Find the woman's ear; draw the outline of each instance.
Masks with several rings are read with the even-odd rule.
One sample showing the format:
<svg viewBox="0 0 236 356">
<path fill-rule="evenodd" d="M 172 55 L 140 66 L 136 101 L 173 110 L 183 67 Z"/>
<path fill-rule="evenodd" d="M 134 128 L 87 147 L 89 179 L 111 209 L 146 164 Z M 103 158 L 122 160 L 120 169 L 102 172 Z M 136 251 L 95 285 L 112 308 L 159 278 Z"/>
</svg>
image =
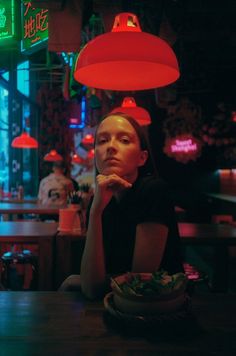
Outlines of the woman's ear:
<svg viewBox="0 0 236 356">
<path fill-rule="evenodd" d="M 139 167 L 143 166 L 146 162 L 148 157 L 148 151 L 146 150 L 144 150 L 140 152 L 140 156 L 139 165 L 138 165 Z"/>
</svg>

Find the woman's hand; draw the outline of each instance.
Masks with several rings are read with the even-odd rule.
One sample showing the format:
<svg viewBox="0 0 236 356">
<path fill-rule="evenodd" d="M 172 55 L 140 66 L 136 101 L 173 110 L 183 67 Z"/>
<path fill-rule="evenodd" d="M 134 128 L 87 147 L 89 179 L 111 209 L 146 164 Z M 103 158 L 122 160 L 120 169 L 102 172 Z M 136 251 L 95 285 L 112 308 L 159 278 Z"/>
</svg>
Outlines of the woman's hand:
<svg viewBox="0 0 236 356">
<path fill-rule="evenodd" d="M 110 201 L 113 195 L 120 192 L 125 189 L 133 187 L 131 183 L 115 174 L 107 175 L 98 174 L 96 178 L 96 183 L 94 197 L 91 209 L 94 211 L 102 212 L 107 205 Z"/>
</svg>

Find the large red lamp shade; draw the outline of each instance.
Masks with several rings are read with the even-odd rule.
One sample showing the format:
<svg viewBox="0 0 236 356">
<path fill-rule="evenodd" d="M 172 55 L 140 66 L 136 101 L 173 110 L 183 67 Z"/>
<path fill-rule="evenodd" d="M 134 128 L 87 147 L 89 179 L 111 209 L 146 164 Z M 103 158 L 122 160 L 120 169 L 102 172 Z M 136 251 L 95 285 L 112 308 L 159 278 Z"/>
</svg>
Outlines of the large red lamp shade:
<svg viewBox="0 0 236 356">
<path fill-rule="evenodd" d="M 23 132 L 20 136 L 15 137 L 12 142 L 11 145 L 13 148 L 27 148 L 31 149 L 34 148 L 38 148 L 38 144 L 37 140 L 30 136 L 27 132 Z"/>
<path fill-rule="evenodd" d="M 164 41 L 158 37 L 148 33 L 142 32 L 136 15 L 129 13 L 121 13 L 116 16 L 112 31 L 98 36 L 89 42 L 81 51 L 78 57 L 75 68 L 74 77 L 77 81 L 90 87 L 103 89 L 123 91 L 132 90 L 143 90 L 165 86 L 176 81 L 179 76 L 179 69 L 176 57 L 170 46 Z"/>
<path fill-rule="evenodd" d="M 52 162 L 58 162 L 63 160 L 63 157 L 55 150 L 51 150 L 50 152 L 45 155 L 43 160 L 45 161 Z"/>
<path fill-rule="evenodd" d="M 112 113 L 119 112 L 124 113 L 131 116 L 132 117 L 140 124 L 138 125 L 144 126 L 148 125 L 151 123 L 151 119 L 149 114 L 148 111 L 141 107 L 137 106 L 134 98 L 132 97 L 125 97 L 123 100 L 121 107 L 114 108 L 111 112 Z"/>
</svg>

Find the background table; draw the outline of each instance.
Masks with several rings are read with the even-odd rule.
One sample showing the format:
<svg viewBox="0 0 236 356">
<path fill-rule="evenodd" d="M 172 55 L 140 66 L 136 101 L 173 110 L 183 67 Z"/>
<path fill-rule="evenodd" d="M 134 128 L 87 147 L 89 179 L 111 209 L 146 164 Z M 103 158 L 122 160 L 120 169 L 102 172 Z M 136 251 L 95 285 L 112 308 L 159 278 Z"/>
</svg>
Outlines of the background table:
<svg viewBox="0 0 236 356">
<path fill-rule="evenodd" d="M 17 197 L 13 198 L 15 197 L 5 197 L 3 198 L 0 199 L 1 204 L 2 202 L 9 203 L 37 203 L 37 197 L 24 197 L 21 199 L 20 199 Z"/>
<path fill-rule="evenodd" d="M 0 222 L 0 244 L 4 243 L 21 244 L 38 244 L 38 286 L 39 290 L 52 290 L 53 286 L 53 244 L 55 235 L 57 231 L 58 225 L 57 223 L 51 223 L 32 221 L 33 222 L 28 221 L 26 222 L 22 221 L 18 222 L 8 221 L 10 222 Z"/>
<path fill-rule="evenodd" d="M 223 194 L 211 193 L 206 193 L 208 200 L 211 205 L 212 214 L 228 214 L 232 215 L 234 220 L 236 220 L 236 196 L 232 195 Z"/>
<path fill-rule="evenodd" d="M 213 250 L 214 255 L 213 268 L 213 274 L 212 287 L 214 291 L 226 292 L 228 289 L 229 270 L 228 266 L 229 260 L 229 255 L 228 250 L 229 246 L 236 246 L 236 227 L 230 225 L 224 224 L 213 224 L 185 223 L 179 223 L 178 225 L 181 238 L 182 245 L 205 246 L 211 246 Z"/>
<path fill-rule="evenodd" d="M 170 331 L 165 335 L 161 336 L 162 327 L 153 329 L 153 335 L 143 333 L 138 335 L 129 335 L 134 331 L 123 328 L 116 330 L 104 322 L 104 310 L 102 302 L 92 302 L 84 301 L 79 294 L 66 292 L 1 292 L 0 297 L 0 308 L 1 312 L 0 335 L 1 349 L 4 355 L 73 355 L 161 355 L 169 356 L 178 355 L 184 356 L 195 355 L 236 355 L 236 340 L 235 336 L 236 326 L 236 295 L 223 295 L 211 294 L 195 295 L 192 300 L 194 319 L 189 321 L 186 325 L 182 321 L 179 325 L 178 335 Z M 181 332 L 185 325 L 185 332 Z"/>
<path fill-rule="evenodd" d="M 59 213 L 59 209 L 63 207 L 59 206 L 50 206 L 42 205 L 35 203 L 26 203 L 0 202 L 0 214 L 7 214 L 11 215 L 12 214 L 41 214 L 54 215 L 58 215 Z"/>
</svg>

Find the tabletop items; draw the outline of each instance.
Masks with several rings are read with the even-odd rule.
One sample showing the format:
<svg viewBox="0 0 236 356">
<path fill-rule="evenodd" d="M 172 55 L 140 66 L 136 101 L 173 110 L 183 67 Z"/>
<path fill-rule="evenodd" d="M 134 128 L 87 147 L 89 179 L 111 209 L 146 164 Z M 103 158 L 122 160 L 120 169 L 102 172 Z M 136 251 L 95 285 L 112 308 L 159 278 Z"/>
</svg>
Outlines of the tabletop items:
<svg viewBox="0 0 236 356">
<path fill-rule="evenodd" d="M 111 283 L 112 292 L 106 295 L 104 299 L 104 306 L 111 316 L 126 324 L 129 323 L 133 326 L 138 327 L 146 326 L 150 324 L 153 326 L 158 325 L 161 323 L 168 322 L 175 320 L 179 320 L 189 316 L 189 305 L 190 298 L 187 293 L 186 290 L 188 280 L 184 273 L 177 273 L 173 275 L 169 275 L 166 271 L 161 270 L 153 273 L 128 273 L 112 278 Z"/>
<path fill-rule="evenodd" d="M 64 232 L 74 232 L 81 233 L 81 232 L 84 227 L 84 215 L 82 209 L 83 211 L 83 198 L 82 194 L 84 194 L 80 191 L 73 191 L 68 193 L 67 207 L 63 208 L 59 210 L 59 231 Z"/>
<path fill-rule="evenodd" d="M 165 313 L 170 313 L 180 308 L 184 303 L 186 298 L 185 295 L 186 294 L 187 278 L 184 273 L 178 273 L 170 275 L 165 271 L 161 270 L 153 273 L 134 273 L 130 272 L 113 278 L 111 282 L 111 286 L 114 296 L 114 302 L 119 310 L 133 314 L 145 315 Z"/>
</svg>

